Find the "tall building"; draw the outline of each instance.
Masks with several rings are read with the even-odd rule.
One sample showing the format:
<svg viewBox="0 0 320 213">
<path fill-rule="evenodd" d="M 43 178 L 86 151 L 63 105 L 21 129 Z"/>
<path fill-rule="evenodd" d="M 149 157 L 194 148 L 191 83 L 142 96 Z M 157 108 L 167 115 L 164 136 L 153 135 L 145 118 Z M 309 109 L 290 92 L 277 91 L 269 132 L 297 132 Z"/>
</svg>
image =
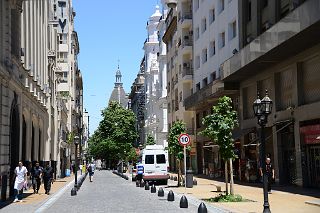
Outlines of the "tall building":
<svg viewBox="0 0 320 213">
<path fill-rule="evenodd" d="M 122 75 L 118 64 L 118 66 L 115 77 L 116 77 L 116 80 L 114 88 L 111 95 L 109 99 L 109 104 L 111 101 L 115 101 L 119 103 L 122 107 L 127 108 L 128 106 L 128 96 L 125 92 L 124 90 L 122 80 L 121 82 Z"/>
<path fill-rule="evenodd" d="M 72 117 L 81 115 L 82 109 L 82 81 L 80 72 L 77 67 L 76 56 L 79 51 L 79 46 L 73 26 L 73 19 L 75 15 L 72 9 L 72 0 L 64 1 L 49 0 L 45 1 L 35 1 L 9 0 L 0 2 L 0 106 L 0 151 L 1 199 L 4 200 L 14 193 L 13 186 L 13 170 L 18 165 L 18 161 L 22 160 L 29 170 L 35 161 L 39 161 L 42 165 L 46 162 L 51 162 L 57 178 L 66 172 L 58 165 L 63 155 L 59 152 L 63 141 L 68 149 L 65 153 L 70 153 L 70 146 L 67 142 L 67 132 L 71 132 L 72 122 Z M 62 82 L 68 82 L 71 86 L 64 90 L 60 87 Z M 74 103 L 78 103 L 76 113 L 74 113 Z M 60 100 L 62 94 L 68 101 Z M 64 157 L 70 161 L 70 154 Z M 62 27 L 66 30 L 59 31 Z M 82 126 L 80 121 L 77 126 Z M 71 95 L 66 95 L 68 91 Z"/>
<path fill-rule="evenodd" d="M 145 116 L 145 139 L 148 134 L 153 136 L 157 144 L 162 145 L 166 145 L 167 124 L 166 119 L 166 108 L 165 91 L 163 81 L 166 78 L 163 74 L 163 64 L 161 68 L 161 73 L 159 73 L 159 64 L 158 60 L 159 50 L 158 27 L 160 19 L 162 16 L 159 6 L 156 6 L 156 10 L 154 14 L 150 16 L 150 17 L 147 23 L 147 30 L 148 36 L 144 44 L 145 58 L 145 96 L 146 94 L 145 103 L 145 109 L 146 107 Z"/>
<path fill-rule="evenodd" d="M 241 147 L 240 160 L 244 163 L 240 165 L 241 178 L 246 181 L 254 181 L 258 178 L 257 173 L 259 157 L 258 129 L 257 120 L 252 109 L 253 102 L 257 97 L 257 92 L 260 92 L 260 99 L 265 96 L 265 88 L 273 102 L 272 112 L 268 117 L 268 122 L 265 129 L 266 139 L 266 151 L 271 157 L 275 169 L 276 181 L 281 184 L 313 187 L 320 188 L 320 170 L 318 157 L 320 150 L 319 136 L 320 132 L 320 116 L 319 112 L 320 102 L 320 87 L 319 83 L 320 77 L 320 15 L 319 11 L 320 2 L 316 0 L 298 0 L 278 1 L 274 0 L 260 1 L 243 0 L 239 2 L 240 51 L 222 64 L 222 78 L 225 84 L 237 86 L 240 96 L 239 102 L 240 114 L 240 125 L 243 132 L 240 139 Z"/>
<path fill-rule="evenodd" d="M 179 1 L 175 8 L 171 8 L 168 13 L 165 21 L 166 27 L 166 31 L 163 36 L 163 40 L 166 45 L 167 71 L 167 86 L 168 118 L 168 127 L 170 128 L 174 122 L 180 120 L 186 123 L 187 133 L 193 138 L 190 140 L 194 141 L 194 137 L 193 114 L 192 110 L 187 110 L 184 104 L 184 100 L 191 95 L 192 91 L 193 73 L 193 37 L 192 14 L 192 0 L 187 0 L 185 1 Z M 191 163 L 195 166 L 196 162 L 195 153 L 195 143 L 192 143 L 191 158 Z M 175 161 L 172 155 L 170 158 L 171 165 L 171 169 L 175 169 Z"/>
<path fill-rule="evenodd" d="M 145 58 L 143 58 L 140 64 L 140 68 L 136 78 L 131 87 L 131 91 L 129 95 L 130 104 L 130 108 L 131 108 L 136 117 L 136 121 L 135 126 L 138 136 L 135 142 L 134 147 L 138 147 L 144 143 L 145 136 L 144 131 L 144 126 L 145 118 L 144 120 L 145 106 L 145 93 L 144 84 L 145 76 L 144 78 L 145 70 Z"/>
<path fill-rule="evenodd" d="M 199 173 L 216 176 L 220 176 L 223 164 L 219 154 L 219 147 L 215 145 L 209 138 L 197 134 L 203 130 L 202 120 L 205 116 L 210 114 L 212 110 L 212 106 L 217 102 L 218 98 L 224 95 L 230 96 L 234 101 L 238 100 L 238 93 L 233 93 L 233 91 L 225 90 L 225 86 L 221 78 L 221 65 L 226 60 L 233 56 L 239 49 L 238 5 L 238 1 L 213 0 L 195 0 L 193 3 L 193 22 L 194 36 L 193 40 L 194 56 L 193 65 L 194 69 L 192 90 L 192 94 L 184 100 L 185 109 L 194 111 L 193 120 L 196 133 L 195 136 L 197 163 L 192 166 Z M 239 162 L 235 162 L 235 168 L 238 169 Z M 236 139 L 236 148 L 239 144 Z"/>
</svg>

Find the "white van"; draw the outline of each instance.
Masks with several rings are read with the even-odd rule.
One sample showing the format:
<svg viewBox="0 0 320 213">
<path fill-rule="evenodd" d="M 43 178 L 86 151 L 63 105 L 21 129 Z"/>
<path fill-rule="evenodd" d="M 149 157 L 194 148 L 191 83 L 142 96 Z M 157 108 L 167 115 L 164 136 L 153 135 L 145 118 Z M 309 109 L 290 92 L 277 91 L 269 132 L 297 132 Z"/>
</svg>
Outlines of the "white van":
<svg viewBox="0 0 320 213">
<path fill-rule="evenodd" d="M 164 148 L 162 145 L 147 145 L 145 149 L 143 149 L 142 154 L 142 163 L 144 167 L 144 171 L 143 178 L 146 181 L 161 181 L 162 183 L 163 184 L 167 184 L 169 178 L 168 169 L 169 165 L 168 160 L 168 153 Z"/>
</svg>

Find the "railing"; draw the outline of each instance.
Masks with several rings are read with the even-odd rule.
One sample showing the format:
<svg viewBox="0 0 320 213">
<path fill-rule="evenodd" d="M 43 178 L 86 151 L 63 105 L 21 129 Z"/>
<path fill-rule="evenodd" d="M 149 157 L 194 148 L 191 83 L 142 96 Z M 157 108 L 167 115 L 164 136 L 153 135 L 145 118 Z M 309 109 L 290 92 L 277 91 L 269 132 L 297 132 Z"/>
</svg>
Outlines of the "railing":
<svg viewBox="0 0 320 213">
<path fill-rule="evenodd" d="M 186 46 L 193 46 L 193 42 L 191 37 L 191 40 L 190 38 L 188 39 L 183 39 L 182 44 L 182 48 L 184 48 Z"/>
<path fill-rule="evenodd" d="M 183 77 L 187 75 L 193 75 L 193 69 L 190 67 L 183 67 L 182 76 Z"/>
<path fill-rule="evenodd" d="M 185 20 L 191 20 L 192 18 L 192 13 L 185 13 L 187 14 L 183 14 L 180 19 L 181 23 L 182 22 Z"/>
</svg>

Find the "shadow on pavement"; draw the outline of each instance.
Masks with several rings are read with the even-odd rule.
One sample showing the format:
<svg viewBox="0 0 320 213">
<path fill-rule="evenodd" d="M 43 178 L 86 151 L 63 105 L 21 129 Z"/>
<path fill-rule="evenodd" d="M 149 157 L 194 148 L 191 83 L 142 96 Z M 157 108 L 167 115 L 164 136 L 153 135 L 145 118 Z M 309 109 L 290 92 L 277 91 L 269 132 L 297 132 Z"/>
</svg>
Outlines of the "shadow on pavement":
<svg viewBox="0 0 320 213">
<path fill-rule="evenodd" d="M 1 209 L 11 204 L 16 204 L 14 203 L 13 202 L 14 198 L 13 196 L 9 198 L 5 201 L 0 201 L 0 209 Z M 26 192 L 27 193 L 23 193 L 22 200 L 32 195 L 34 193 L 30 193 Z"/>
</svg>

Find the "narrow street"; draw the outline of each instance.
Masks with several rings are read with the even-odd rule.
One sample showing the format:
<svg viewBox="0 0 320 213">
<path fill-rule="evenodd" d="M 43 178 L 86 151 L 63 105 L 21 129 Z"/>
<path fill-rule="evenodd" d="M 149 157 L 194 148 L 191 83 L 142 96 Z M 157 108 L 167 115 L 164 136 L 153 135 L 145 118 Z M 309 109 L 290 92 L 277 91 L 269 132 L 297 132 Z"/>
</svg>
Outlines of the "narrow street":
<svg viewBox="0 0 320 213">
<path fill-rule="evenodd" d="M 158 197 L 157 194 L 153 194 L 149 191 L 145 190 L 144 188 L 136 187 L 134 182 L 125 180 L 114 174 L 110 171 L 103 170 L 101 171 L 96 171 L 94 177 L 94 182 L 89 182 L 88 176 L 87 178 L 76 196 L 70 196 L 70 191 L 69 189 L 50 206 L 47 208 L 41 208 L 39 212 L 53 213 L 60 212 L 58 213 L 69 212 L 111 212 L 109 213 L 122 212 L 197 212 L 198 207 L 190 204 L 188 209 L 180 209 L 179 204 L 180 200 L 176 196 L 174 202 L 168 202 L 165 193 L 165 197 Z"/>
</svg>

